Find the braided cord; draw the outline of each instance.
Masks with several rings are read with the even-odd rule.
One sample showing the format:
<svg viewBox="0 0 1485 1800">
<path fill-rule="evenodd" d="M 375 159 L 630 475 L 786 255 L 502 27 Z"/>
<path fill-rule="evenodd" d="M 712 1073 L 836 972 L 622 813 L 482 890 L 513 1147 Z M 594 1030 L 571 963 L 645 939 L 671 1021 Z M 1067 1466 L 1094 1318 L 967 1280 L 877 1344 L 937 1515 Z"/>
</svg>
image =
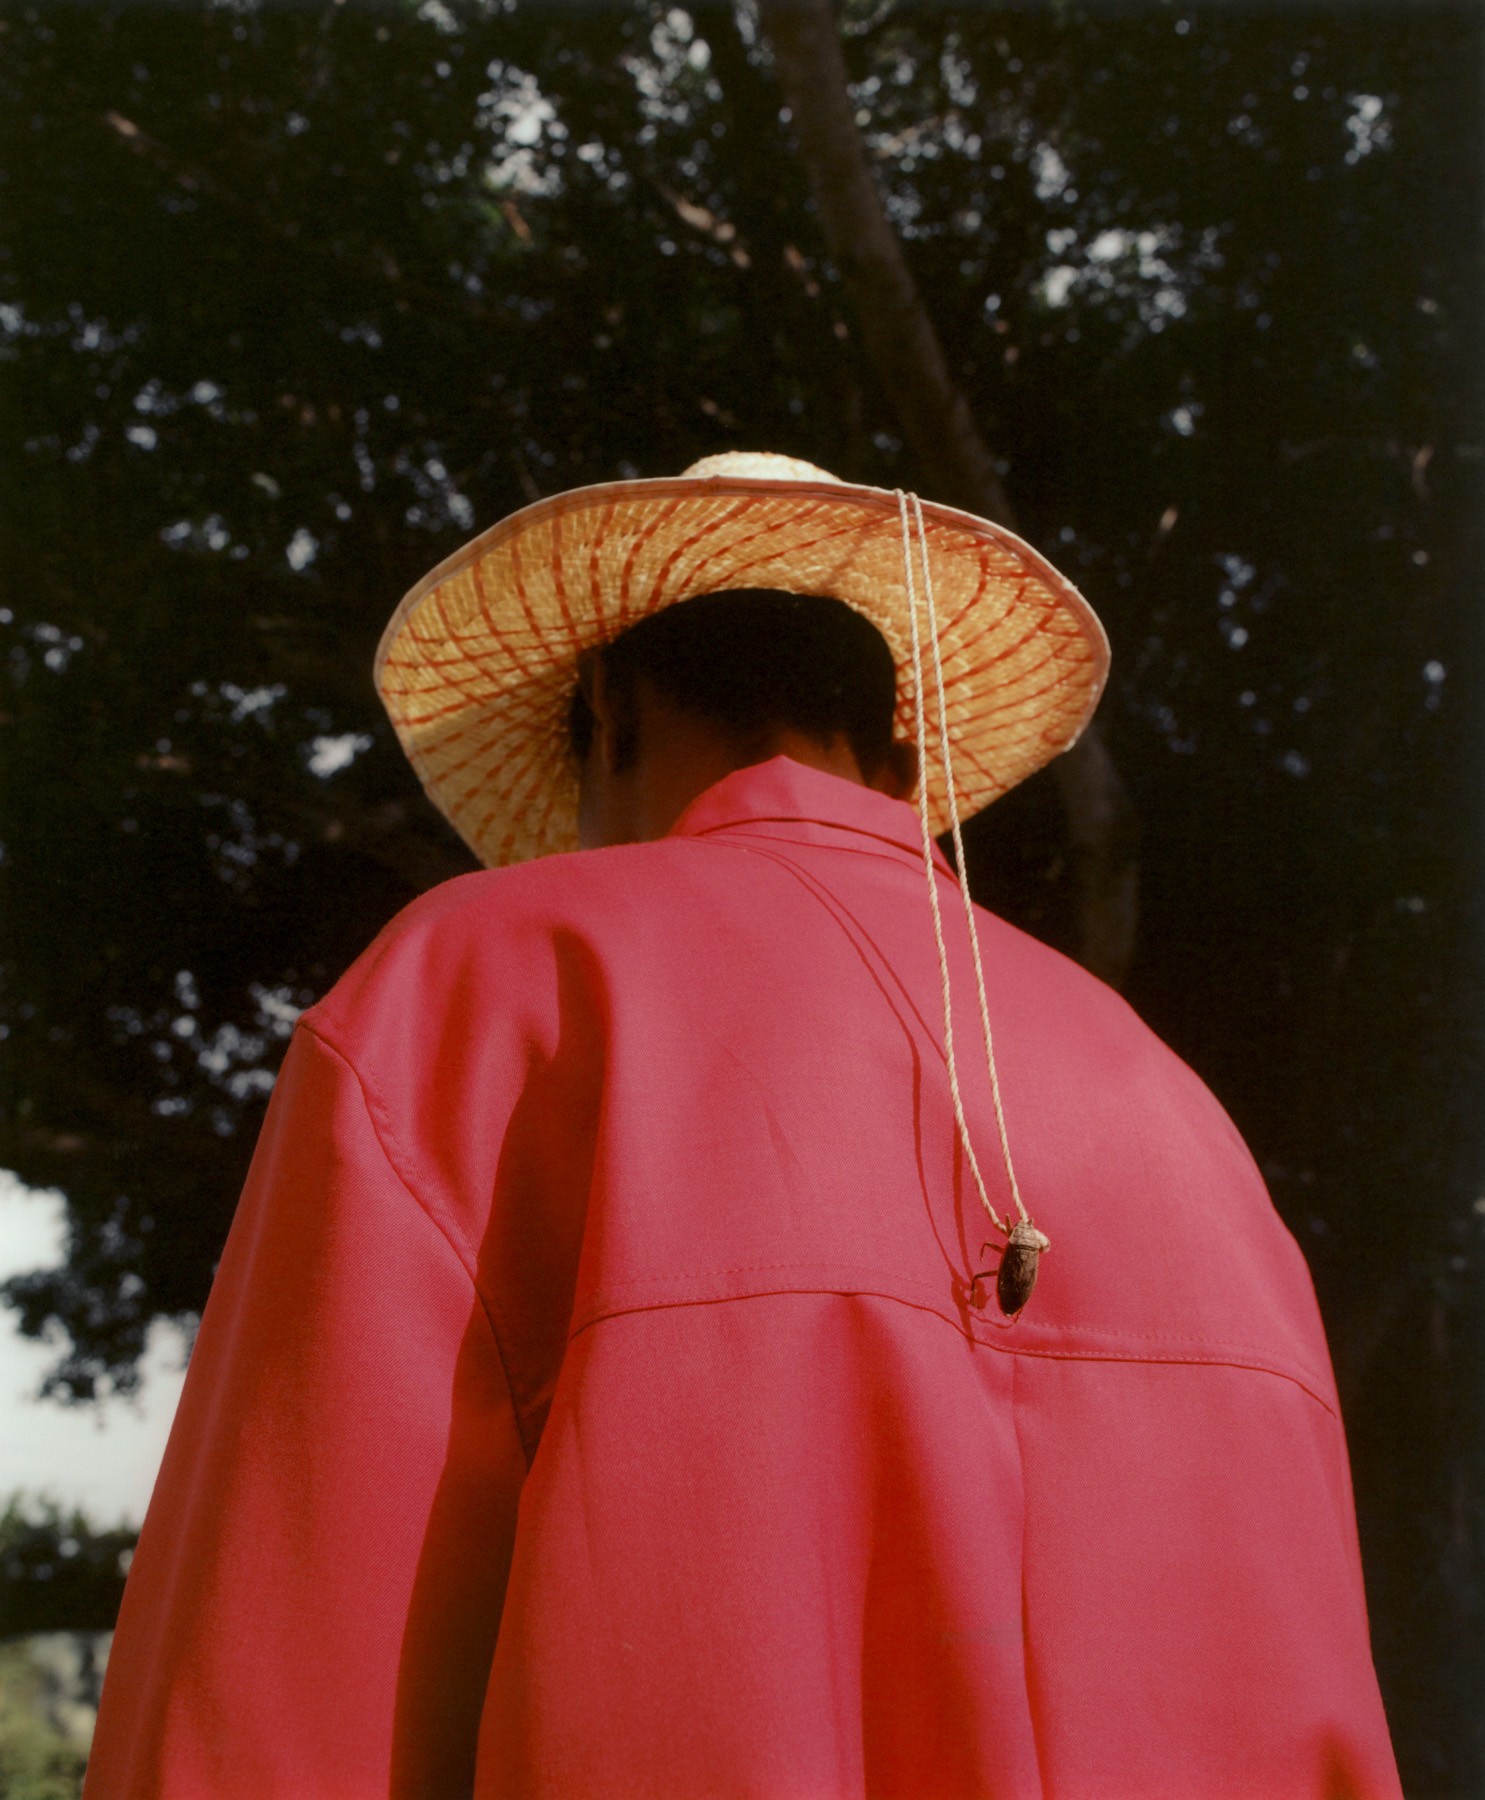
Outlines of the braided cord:
<svg viewBox="0 0 1485 1800">
<path fill-rule="evenodd" d="M 985 1211 L 997 1229 L 1008 1236 L 1008 1228 L 991 1203 L 971 1140 L 963 1107 L 956 1065 L 949 969 L 934 867 L 928 809 L 926 709 L 916 581 L 914 576 L 907 494 L 897 489 L 914 670 L 915 721 L 919 769 L 918 794 L 924 865 L 941 976 L 945 1053 L 953 1111 L 966 1159 Z M 947 722 L 936 626 L 930 587 L 928 600 L 933 652 L 937 678 L 942 746 L 949 789 L 953 795 L 952 773 L 949 766 Z M 963 859 L 959 844 L 957 809 L 952 812 L 963 884 Z M 971 913 L 971 936 L 978 974 L 979 960 Z M 1002 1123 L 1002 1146 L 1009 1168 L 1009 1148 Z M 988 1007 L 984 1007 L 982 986 L 982 1013 L 988 1035 Z M 1012 1193 L 1021 1204 L 1012 1175 Z M 921 539 L 921 509 L 916 518 Z M 997 1086 L 991 1060 L 992 1086 Z M 997 1118 L 1001 1114 L 996 1090 Z M 926 545 L 923 568 L 927 574 Z M 963 891 L 968 905 L 967 884 Z"/>
<path fill-rule="evenodd" d="M 931 567 L 920 498 L 915 494 L 910 496 L 920 555 L 939 710 L 941 745 L 958 878 L 972 957 L 993 1103 L 1004 1163 L 1012 1195 L 1020 1220 L 1029 1221 L 1015 1172 L 1004 1113 L 978 936 L 969 889 L 955 786 L 952 773 L 949 729 Z M 947 966 L 943 977 L 947 988 Z"/>
</svg>

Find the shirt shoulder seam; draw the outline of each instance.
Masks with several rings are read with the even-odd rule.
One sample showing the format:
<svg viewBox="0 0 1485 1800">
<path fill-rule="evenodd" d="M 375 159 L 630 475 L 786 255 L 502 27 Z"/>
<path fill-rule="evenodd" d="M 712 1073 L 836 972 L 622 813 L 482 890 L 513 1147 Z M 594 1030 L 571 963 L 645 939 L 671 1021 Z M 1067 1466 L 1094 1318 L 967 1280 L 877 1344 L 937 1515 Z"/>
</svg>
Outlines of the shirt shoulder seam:
<svg viewBox="0 0 1485 1800">
<path fill-rule="evenodd" d="M 385 1109 L 372 1087 L 350 1056 L 315 1022 L 302 1016 L 297 1026 L 344 1066 L 354 1079 L 381 1155 L 407 1196 L 451 1250 L 469 1282 L 489 1330 L 515 1417 L 521 1418 L 500 1333 L 480 1283 L 475 1262 L 468 1249 L 444 1219 L 423 1200 L 403 1166 Z"/>
</svg>

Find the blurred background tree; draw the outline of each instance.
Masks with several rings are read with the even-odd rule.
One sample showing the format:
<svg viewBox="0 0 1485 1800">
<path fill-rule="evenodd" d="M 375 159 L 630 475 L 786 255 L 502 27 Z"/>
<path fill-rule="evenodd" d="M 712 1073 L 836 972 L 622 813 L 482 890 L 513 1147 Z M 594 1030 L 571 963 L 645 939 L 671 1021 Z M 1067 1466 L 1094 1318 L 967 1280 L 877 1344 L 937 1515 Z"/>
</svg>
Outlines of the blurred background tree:
<svg viewBox="0 0 1485 1800">
<path fill-rule="evenodd" d="M 401 760 L 369 686 L 373 645 L 403 589 L 468 535 L 531 498 L 586 481 L 674 471 L 719 448 L 776 448 L 868 482 L 933 487 L 873 363 L 815 212 L 755 9 L 732 0 L 269 5 L 58 4 L 0 9 L 0 569 L 4 1098 L 0 1162 L 69 1196 L 69 1260 L 7 1286 L 26 1329 L 60 1333 L 59 1397 L 129 1390 L 149 1322 L 199 1312 L 291 1022 L 413 893 L 471 865 Z M 1115 669 L 1101 724 L 1139 815 L 1142 916 L 1126 994 L 1233 1111 L 1315 1273 L 1347 1412 L 1379 1667 L 1410 1795 L 1477 1794 L 1485 1777 L 1481 1563 L 1481 725 L 1481 14 L 1465 6 L 963 6 L 847 0 L 840 25 L 857 117 L 907 261 L 1024 532 L 1076 578 L 1110 627 Z M 1069 843 L 1050 774 L 993 807 L 969 831 L 977 896 L 1054 944 L 1078 947 Z"/>
<path fill-rule="evenodd" d="M 47 1499 L 12 1495 L 0 1513 L 0 1800 L 74 1800 L 80 1794 L 108 1649 L 137 1533 L 129 1527 L 100 1527 L 80 1509 L 66 1509 Z"/>
<path fill-rule="evenodd" d="M 65 1508 L 50 1499 L 12 1495 L 0 1513 L 0 1637 L 43 1632 L 101 1632 L 110 1630 L 115 1621 L 138 1532 L 127 1526 L 101 1527 L 78 1508 Z"/>
</svg>

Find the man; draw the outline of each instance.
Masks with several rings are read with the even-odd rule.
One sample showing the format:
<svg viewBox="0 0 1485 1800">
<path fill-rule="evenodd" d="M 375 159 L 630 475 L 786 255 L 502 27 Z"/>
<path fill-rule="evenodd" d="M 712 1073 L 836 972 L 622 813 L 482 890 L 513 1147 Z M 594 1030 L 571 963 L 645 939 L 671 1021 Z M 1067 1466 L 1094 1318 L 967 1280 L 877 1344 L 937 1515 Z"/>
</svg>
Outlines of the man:
<svg viewBox="0 0 1485 1800">
<path fill-rule="evenodd" d="M 714 458 L 678 480 L 606 484 L 529 507 L 439 566 L 399 608 L 378 657 L 382 696 L 433 798 L 497 869 L 440 886 L 397 918 L 296 1031 L 219 1273 L 125 1599 L 88 1780 L 90 1800 L 662 1796 L 665 1800 L 1040 1795 L 1095 1800 L 1399 1794 L 1370 1657 L 1343 1430 L 1308 1274 L 1232 1124 L 1196 1078 L 1086 972 L 980 910 L 970 931 L 931 835 L 1049 759 L 1081 730 L 1102 685 L 1106 647 L 1087 605 L 1036 553 L 984 521 L 846 484 L 784 458 Z"/>
</svg>

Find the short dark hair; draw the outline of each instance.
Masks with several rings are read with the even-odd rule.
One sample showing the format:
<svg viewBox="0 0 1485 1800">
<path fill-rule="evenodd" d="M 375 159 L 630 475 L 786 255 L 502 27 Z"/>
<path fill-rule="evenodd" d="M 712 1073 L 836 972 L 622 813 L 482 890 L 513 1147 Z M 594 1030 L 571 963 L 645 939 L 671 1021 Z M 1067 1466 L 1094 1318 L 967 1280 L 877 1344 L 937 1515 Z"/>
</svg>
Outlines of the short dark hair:
<svg viewBox="0 0 1485 1800">
<path fill-rule="evenodd" d="M 871 777 L 889 759 L 896 699 L 895 664 L 886 640 L 870 621 L 837 598 L 764 589 L 734 589 L 686 599 L 645 617 L 598 651 L 620 718 L 619 765 L 626 766 L 637 752 L 632 694 L 640 676 L 673 705 L 715 723 L 741 744 L 763 739 L 772 727 L 789 726 L 824 746 L 841 734 L 848 740 L 864 775 Z M 569 721 L 572 750 L 581 765 L 588 753 L 596 720 L 580 683 L 572 698 Z"/>
</svg>

